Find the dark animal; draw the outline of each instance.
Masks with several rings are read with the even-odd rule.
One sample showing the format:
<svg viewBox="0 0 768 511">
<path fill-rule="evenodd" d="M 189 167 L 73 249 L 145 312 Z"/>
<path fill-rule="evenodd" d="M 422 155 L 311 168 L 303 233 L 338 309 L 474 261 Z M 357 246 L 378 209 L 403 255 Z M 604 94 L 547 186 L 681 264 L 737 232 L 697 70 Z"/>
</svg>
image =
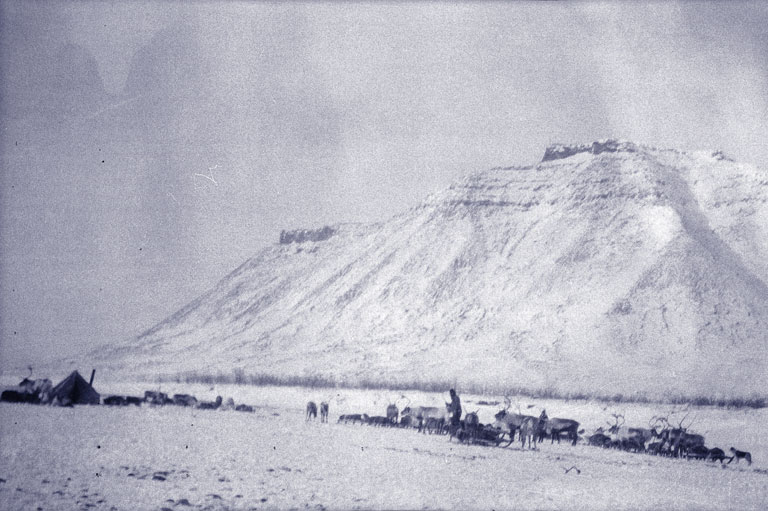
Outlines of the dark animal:
<svg viewBox="0 0 768 511">
<path fill-rule="evenodd" d="M 23 403 L 31 403 L 35 404 L 40 402 L 40 401 L 37 395 L 27 393 L 13 390 L 7 390 L 2 392 L 0 396 L 0 400 L 8 402 Z"/>
<path fill-rule="evenodd" d="M 399 423 L 398 422 L 398 426 L 403 428 L 408 427 L 413 427 L 413 418 L 410 416 L 402 416 Z"/>
<path fill-rule="evenodd" d="M 174 394 L 173 399 L 173 404 L 180 406 L 189 406 L 194 407 L 198 405 L 198 400 L 194 396 L 186 394 Z"/>
<path fill-rule="evenodd" d="M 250 412 L 254 412 L 254 408 L 252 406 L 244 404 L 241 404 L 236 406 L 235 410 L 237 411 Z"/>
<path fill-rule="evenodd" d="M 655 430 L 646 428 L 628 428 L 628 438 L 634 438 L 644 445 L 649 441 L 654 438 L 658 436 L 658 434 Z"/>
<path fill-rule="evenodd" d="M 556 438 L 559 444 L 560 440 L 560 435 L 565 434 L 568 439 L 572 441 L 572 445 L 576 445 L 578 438 L 578 432 L 579 422 L 571 419 L 549 418 L 544 409 L 539 419 L 539 440 L 542 441 L 545 435 L 550 435 L 553 444 Z"/>
<path fill-rule="evenodd" d="M 127 405 L 131 405 L 140 406 L 143 401 L 141 398 L 132 396 L 127 396 L 125 397 L 126 403 Z"/>
<path fill-rule="evenodd" d="M 722 465 L 725 458 L 725 453 L 722 449 L 718 448 L 713 448 L 709 450 L 709 451 L 705 459 L 708 461 L 720 461 Z"/>
<path fill-rule="evenodd" d="M 744 459 L 747 461 L 748 465 L 751 465 L 752 461 L 751 453 L 744 451 L 736 450 L 733 446 L 729 449 L 733 456 L 731 458 L 728 463 L 730 463 L 735 458 L 738 465 L 739 460 Z"/>
<path fill-rule="evenodd" d="M 394 404 L 389 404 L 386 409 L 386 415 L 392 424 L 398 424 L 399 411 L 398 407 Z"/>
<path fill-rule="evenodd" d="M 145 391 L 144 397 L 144 401 L 152 405 L 161 406 L 172 402 L 165 393 L 161 392 L 151 391 Z"/>
<path fill-rule="evenodd" d="M 316 418 L 317 416 L 317 406 L 314 401 L 309 401 L 306 406 L 306 420 L 308 421 Z"/>
<path fill-rule="evenodd" d="M 477 412 L 471 412 L 465 415 L 464 422 L 466 427 L 476 427 L 480 426 L 479 417 Z"/>
<path fill-rule="evenodd" d="M 653 442 L 647 445 L 646 452 L 650 454 L 656 455 L 663 454 L 662 450 L 664 443 L 663 441 L 656 441 L 658 442 Z"/>
<path fill-rule="evenodd" d="M 197 406 L 198 409 L 217 409 L 221 406 L 223 399 L 221 396 L 217 396 L 217 397 L 215 402 L 199 402 Z"/>
<path fill-rule="evenodd" d="M 107 397 L 103 399 L 103 404 L 109 406 L 123 406 L 128 404 L 126 398 L 122 396 L 117 395 L 113 395 Z"/>
<path fill-rule="evenodd" d="M 349 414 L 347 415 L 341 415 L 337 422 L 344 422 L 345 424 L 349 422 L 355 423 L 358 422 L 362 424 L 368 423 L 368 414 Z"/>
<path fill-rule="evenodd" d="M 697 452 L 702 452 L 698 448 L 704 446 L 704 437 L 701 435 L 683 432 L 679 437 L 677 443 L 673 448 L 673 452 L 677 451 L 677 456 L 683 457 L 693 450 L 697 450 Z"/>
<path fill-rule="evenodd" d="M 706 447 L 702 445 L 695 445 L 686 450 L 685 458 L 690 459 L 707 459 L 710 450 Z"/>
<path fill-rule="evenodd" d="M 596 433 L 588 438 L 588 445 L 596 446 L 605 448 L 609 446 L 611 441 L 610 437 L 602 433 Z"/>
<path fill-rule="evenodd" d="M 659 435 L 661 439 L 668 447 L 674 457 L 684 457 L 691 448 L 704 445 L 704 438 L 702 435 L 687 433 L 685 428 L 670 428 L 662 431 Z"/>
<path fill-rule="evenodd" d="M 478 437 L 481 433 L 482 425 L 476 412 L 471 412 L 466 415 L 464 420 L 460 420 L 458 424 L 454 423 L 449 423 L 445 425 L 444 429 L 449 435 L 449 442 L 455 437 L 461 442 L 468 441 Z"/>
<path fill-rule="evenodd" d="M 321 423 L 325 422 L 326 423 L 328 422 L 329 404 L 326 402 L 321 402 L 320 405 L 320 415 Z"/>
<path fill-rule="evenodd" d="M 640 453 L 645 452 L 645 446 L 639 438 L 633 437 L 621 438 L 621 449 L 630 452 Z"/>
<path fill-rule="evenodd" d="M 388 418 L 384 416 L 371 416 L 367 418 L 367 424 L 374 426 L 383 427 L 389 426 L 391 424 Z"/>
</svg>

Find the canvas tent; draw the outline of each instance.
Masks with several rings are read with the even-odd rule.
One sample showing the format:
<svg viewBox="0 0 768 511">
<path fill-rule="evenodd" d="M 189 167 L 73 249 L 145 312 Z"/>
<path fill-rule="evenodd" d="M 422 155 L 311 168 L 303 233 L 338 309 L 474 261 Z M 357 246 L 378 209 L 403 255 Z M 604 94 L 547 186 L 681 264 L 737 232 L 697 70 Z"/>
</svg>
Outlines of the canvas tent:
<svg viewBox="0 0 768 511">
<path fill-rule="evenodd" d="M 94 389 L 77 371 L 73 371 L 71 374 L 53 388 L 51 392 L 51 398 L 53 401 L 63 405 L 76 404 L 100 404 L 100 395 Z"/>
</svg>

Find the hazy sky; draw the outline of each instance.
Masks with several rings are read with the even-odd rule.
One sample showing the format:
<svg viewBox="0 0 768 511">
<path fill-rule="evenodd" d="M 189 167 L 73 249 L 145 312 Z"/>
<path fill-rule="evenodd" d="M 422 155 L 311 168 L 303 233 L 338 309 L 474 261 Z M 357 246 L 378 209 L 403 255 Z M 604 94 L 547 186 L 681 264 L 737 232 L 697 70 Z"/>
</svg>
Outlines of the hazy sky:
<svg viewBox="0 0 768 511">
<path fill-rule="evenodd" d="M 264 246 L 277 242 L 280 230 L 351 221 L 381 220 L 408 208 L 463 174 L 500 165 L 535 163 L 549 142 L 588 142 L 609 136 L 681 149 L 721 149 L 735 159 L 768 168 L 768 7 L 759 2 L 605 3 L 394 3 L 386 5 L 355 3 L 266 4 L 199 2 L 0 2 L 0 112 L 2 116 L 0 206 L 0 366 L 22 365 L 133 337 L 191 301 Z"/>
</svg>

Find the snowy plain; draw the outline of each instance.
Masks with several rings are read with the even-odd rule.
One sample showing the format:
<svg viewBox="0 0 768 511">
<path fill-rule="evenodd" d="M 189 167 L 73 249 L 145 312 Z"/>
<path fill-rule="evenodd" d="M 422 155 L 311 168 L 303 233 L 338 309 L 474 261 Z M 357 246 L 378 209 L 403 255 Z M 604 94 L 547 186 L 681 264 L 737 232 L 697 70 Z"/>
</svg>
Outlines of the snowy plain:
<svg viewBox="0 0 768 511">
<path fill-rule="evenodd" d="M 536 450 L 521 450 L 517 442 L 506 448 L 461 445 L 443 436 L 419 434 L 415 431 L 336 423 L 340 414 L 363 413 L 382 415 L 388 403 L 437 405 L 448 397 L 438 393 L 214 385 L 105 383 L 96 387 L 104 396 L 114 393 L 143 396 L 144 390 L 194 394 L 200 399 L 213 400 L 217 395 L 257 407 L 253 413 L 150 406 L 135 407 L 79 406 L 68 408 L 0 403 L 0 509 L 16 510 L 85 509 L 107 510 L 254 509 L 765 509 L 768 504 L 768 445 L 764 431 L 768 410 L 640 404 L 609 404 L 593 401 L 565 401 L 512 398 L 512 409 L 535 415 L 544 407 L 550 417 L 576 418 L 588 434 L 612 419 L 611 413 L 624 414 L 628 426 L 646 426 L 651 416 L 663 414 L 691 425 L 691 430 L 706 436 L 708 446 L 727 449 L 732 445 L 752 452 L 752 466 L 672 459 L 569 444 L 540 444 Z M 462 395 L 465 412 L 478 411 L 482 422 L 492 422 L 494 413 L 504 406 L 503 397 Z M 305 422 L 304 406 L 310 400 L 330 402 L 330 423 Z"/>
</svg>

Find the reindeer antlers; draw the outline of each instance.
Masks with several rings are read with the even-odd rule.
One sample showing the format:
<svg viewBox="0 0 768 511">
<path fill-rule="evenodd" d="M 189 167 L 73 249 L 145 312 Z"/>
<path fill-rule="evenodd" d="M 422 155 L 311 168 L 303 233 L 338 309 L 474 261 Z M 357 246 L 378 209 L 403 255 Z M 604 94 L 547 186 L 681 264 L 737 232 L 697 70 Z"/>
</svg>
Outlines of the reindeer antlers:
<svg viewBox="0 0 768 511">
<path fill-rule="evenodd" d="M 658 416 L 654 415 L 649 421 L 649 427 L 654 428 L 658 426 L 662 426 L 662 429 L 678 429 L 682 431 L 686 431 L 696 421 L 693 417 L 687 426 L 683 426 L 683 424 L 690 414 L 690 412 L 686 412 L 686 413 L 678 423 L 676 428 L 671 423 L 668 416 Z"/>
<path fill-rule="evenodd" d="M 653 429 L 660 426 L 664 429 L 669 429 L 669 422 L 667 416 L 658 416 L 654 415 L 649 421 L 649 427 Z"/>
<path fill-rule="evenodd" d="M 679 428 L 684 431 L 686 431 L 694 424 L 695 420 L 695 416 L 693 417 L 687 426 L 683 427 L 683 423 L 690 413 L 691 412 L 687 412 L 686 414 L 680 422 L 679 424 Z"/>
<path fill-rule="evenodd" d="M 610 415 L 614 418 L 614 422 L 612 425 L 610 421 L 605 422 L 610 426 L 609 431 L 612 433 L 618 433 L 618 432 L 625 422 L 624 414 L 621 414 L 614 413 Z M 619 419 L 621 419 L 621 423 L 619 423 Z"/>
</svg>

